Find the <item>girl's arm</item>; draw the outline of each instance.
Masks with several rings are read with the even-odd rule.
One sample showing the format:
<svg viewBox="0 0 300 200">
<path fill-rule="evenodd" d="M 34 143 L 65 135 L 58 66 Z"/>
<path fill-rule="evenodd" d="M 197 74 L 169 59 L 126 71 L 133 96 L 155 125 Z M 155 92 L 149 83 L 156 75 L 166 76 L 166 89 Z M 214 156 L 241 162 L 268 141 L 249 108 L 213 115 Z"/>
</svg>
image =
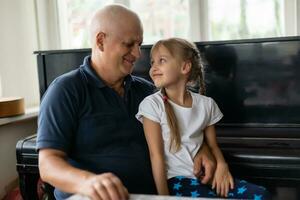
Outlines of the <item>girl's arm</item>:
<svg viewBox="0 0 300 200">
<path fill-rule="evenodd" d="M 153 174 L 157 190 L 159 195 L 169 195 L 169 192 L 167 182 L 167 178 L 165 166 L 164 151 L 164 145 L 163 141 L 161 128 L 160 124 L 149 119 L 145 117 L 143 117 L 143 124 L 145 136 L 147 141 L 150 154 L 152 169 Z"/>
<path fill-rule="evenodd" d="M 226 164 L 226 162 L 220 149 L 217 143 L 216 134 L 214 125 L 212 125 L 207 127 L 206 127 L 205 131 L 204 129 L 205 140 L 207 144 L 210 148 L 216 160 L 217 164 Z"/>
<path fill-rule="evenodd" d="M 212 125 L 210 126 L 209 126 L 204 130 L 205 140 L 207 144 L 210 148 L 216 160 L 217 164 L 217 166 L 215 174 L 212 185 L 212 189 L 216 187 L 217 193 L 221 195 L 222 196 L 227 196 L 229 190 L 229 186 L 232 190 L 234 186 L 234 184 L 233 179 L 227 164 L 219 147 L 217 143 L 215 127 Z"/>
</svg>

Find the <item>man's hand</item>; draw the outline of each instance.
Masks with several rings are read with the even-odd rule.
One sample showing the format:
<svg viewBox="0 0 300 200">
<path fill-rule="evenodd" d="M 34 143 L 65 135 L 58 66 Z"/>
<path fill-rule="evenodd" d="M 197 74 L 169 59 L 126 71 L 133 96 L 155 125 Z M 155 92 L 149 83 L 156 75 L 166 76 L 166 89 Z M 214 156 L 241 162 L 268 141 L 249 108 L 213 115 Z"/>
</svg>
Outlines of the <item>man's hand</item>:
<svg viewBox="0 0 300 200">
<path fill-rule="evenodd" d="M 91 176 L 85 181 L 81 184 L 81 187 L 79 191 L 80 194 L 87 196 L 92 200 L 124 200 L 129 198 L 129 195 L 127 190 L 122 183 L 118 177 L 111 173 L 103 173 L 105 174 Z"/>
<path fill-rule="evenodd" d="M 99 175 L 83 170 L 74 167 L 70 165 L 67 161 L 67 154 L 59 150 L 49 149 L 41 149 L 39 152 L 39 167 L 40 173 L 42 180 L 67 193 L 80 194 L 88 197 L 92 200 L 124 200 L 129 198 L 128 192 L 118 177 L 111 173 L 104 173 Z"/>
<path fill-rule="evenodd" d="M 194 175 L 201 180 L 201 183 L 204 184 L 210 183 L 215 171 L 216 166 L 216 162 L 213 156 L 210 151 L 209 147 L 203 142 L 202 146 L 199 150 L 194 159 Z"/>
</svg>

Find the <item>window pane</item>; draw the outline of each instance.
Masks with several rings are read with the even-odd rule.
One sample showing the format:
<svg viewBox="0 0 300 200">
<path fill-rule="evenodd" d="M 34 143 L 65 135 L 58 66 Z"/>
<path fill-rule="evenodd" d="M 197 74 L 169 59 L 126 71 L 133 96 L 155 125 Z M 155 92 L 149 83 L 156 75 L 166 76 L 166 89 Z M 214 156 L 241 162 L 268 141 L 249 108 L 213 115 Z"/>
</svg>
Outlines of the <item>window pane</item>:
<svg viewBox="0 0 300 200">
<path fill-rule="evenodd" d="M 147 1 L 135 0 L 130 0 L 129 3 L 130 8 L 136 12 L 141 18 L 144 28 L 144 44 L 150 44 L 162 38 L 173 37 L 175 36 L 187 38 L 189 35 L 189 0 L 151 0 Z M 89 46 L 88 31 L 89 20 L 96 9 L 115 2 L 114 0 L 67 0 L 65 1 L 58 1 L 60 13 L 60 20 L 68 19 L 64 23 L 60 23 L 62 42 L 62 48 L 83 48 Z"/>
<path fill-rule="evenodd" d="M 131 9 L 135 11 L 140 17 L 144 27 L 144 44 L 150 44 L 155 42 L 160 39 L 174 36 L 187 38 L 189 35 L 189 4 L 188 0 L 151 0 L 147 1 L 135 0 L 130 0 L 130 5 Z"/>
<path fill-rule="evenodd" d="M 65 0 L 63 1 L 58 1 L 59 5 L 60 15 L 61 13 L 60 20 L 68 20 L 64 23 L 61 23 L 60 28 L 61 28 L 62 44 L 63 48 L 84 48 L 89 47 L 89 26 L 90 20 L 93 14 L 97 9 L 109 4 L 113 3 L 113 0 Z"/>
<path fill-rule="evenodd" d="M 243 39 L 244 38 L 257 38 L 266 37 L 283 36 L 284 32 L 283 21 L 284 17 L 283 6 L 284 0 L 225 0 L 227 1 L 219 0 L 209 0 L 209 39 L 212 40 Z"/>
</svg>

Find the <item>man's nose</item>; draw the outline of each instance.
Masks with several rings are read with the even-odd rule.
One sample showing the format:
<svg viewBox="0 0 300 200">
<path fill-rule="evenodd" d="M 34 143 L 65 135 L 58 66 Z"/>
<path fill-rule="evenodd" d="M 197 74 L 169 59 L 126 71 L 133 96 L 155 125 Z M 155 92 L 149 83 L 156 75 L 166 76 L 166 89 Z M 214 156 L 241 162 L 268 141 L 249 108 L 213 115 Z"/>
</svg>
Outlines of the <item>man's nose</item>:
<svg viewBox="0 0 300 200">
<path fill-rule="evenodd" d="M 136 44 L 136 46 L 135 44 L 131 52 L 132 55 L 135 56 L 136 59 L 140 58 L 141 54 L 141 52 L 140 45 Z"/>
</svg>

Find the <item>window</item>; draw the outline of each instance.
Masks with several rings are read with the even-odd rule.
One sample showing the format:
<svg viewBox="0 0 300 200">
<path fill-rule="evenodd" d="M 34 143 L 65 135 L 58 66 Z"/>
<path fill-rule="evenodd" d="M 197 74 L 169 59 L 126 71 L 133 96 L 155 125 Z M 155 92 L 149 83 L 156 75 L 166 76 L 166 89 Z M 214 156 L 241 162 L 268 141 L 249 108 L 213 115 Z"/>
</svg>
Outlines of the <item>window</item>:
<svg viewBox="0 0 300 200">
<path fill-rule="evenodd" d="M 130 8 L 136 12 L 139 16 L 143 24 L 144 30 L 144 44 L 152 44 L 158 40 L 164 38 L 172 37 L 176 36 L 179 37 L 188 38 L 189 34 L 189 25 L 190 27 L 189 18 L 189 4 L 188 0 L 156 0 L 146 1 L 134 0 L 130 0 Z"/>
<path fill-rule="evenodd" d="M 93 12 L 100 7 L 112 3 L 121 3 L 129 7 L 138 13 L 144 26 L 144 44 L 151 44 L 159 39 L 176 36 L 186 38 L 193 41 L 210 40 L 225 40 L 282 36 L 293 35 L 297 35 L 297 14 L 299 19 L 299 14 L 295 8 L 300 5 L 300 0 L 234 0 L 151 0 L 147 1 L 133 0 L 68 0 L 66 1 L 58 1 L 59 11 L 60 9 L 61 38 L 63 48 L 84 48 L 89 47 L 88 42 L 88 26 L 89 20 Z"/>
<path fill-rule="evenodd" d="M 188 0 L 154 0 L 148 1 L 130 0 L 127 5 L 139 15 L 144 26 L 144 44 L 150 44 L 161 38 L 165 38 L 173 36 L 184 37 L 188 38 L 189 22 L 189 10 Z M 105 5 L 121 1 L 93 0 L 70 0 L 66 1 L 58 1 L 59 5 L 61 37 L 62 45 L 63 48 L 84 48 L 89 47 L 88 29 L 89 21 L 95 10 Z M 126 4 L 125 0 L 122 4 Z"/>
<path fill-rule="evenodd" d="M 93 14 L 97 9 L 109 4 L 113 3 L 113 0 L 66 0 L 64 1 L 58 1 L 59 11 L 60 34 L 61 40 L 61 45 L 63 49 L 74 48 L 84 48 L 89 47 L 89 26 L 90 20 Z"/>
<path fill-rule="evenodd" d="M 208 9 L 209 21 L 209 40 L 218 40 L 237 39 L 254 38 L 271 37 L 284 36 L 284 12 L 283 8 L 284 4 L 283 0 L 263 0 L 265 1 L 257 0 L 228 0 L 224 1 L 216 0 L 209 0 L 209 5 Z"/>
</svg>

